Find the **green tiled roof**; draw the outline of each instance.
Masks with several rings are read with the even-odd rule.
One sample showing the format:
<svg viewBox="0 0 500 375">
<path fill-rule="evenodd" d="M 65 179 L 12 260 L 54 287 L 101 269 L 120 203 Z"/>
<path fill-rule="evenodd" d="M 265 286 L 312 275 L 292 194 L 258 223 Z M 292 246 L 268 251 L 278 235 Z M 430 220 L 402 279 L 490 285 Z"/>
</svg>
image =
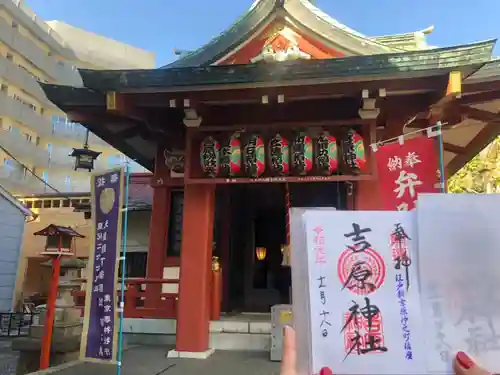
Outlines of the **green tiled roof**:
<svg viewBox="0 0 500 375">
<path fill-rule="evenodd" d="M 278 85 L 288 81 L 323 79 L 334 81 L 356 76 L 399 76 L 403 74 L 408 77 L 440 74 L 452 70 L 463 70 L 466 76 L 474 71 L 490 60 L 492 51 L 496 41 L 492 40 L 471 44 L 420 51 L 372 55 L 320 60 L 302 60 L 274 63 L 262 63 L 243 65 L 229 65 L 198 67 L 184 67 L 165 69 L 141 70 L 79 70 L 85 87 L 98 91 L 113 91 L 170 88 L 196 86 L 271 83 Z"/>
<path fill-rule="evenodd" d="M 194 51 L 184 54 L 176 61 L 161 68 L 194 67 L 211 65 L 229 53 L 236 47 L 246 41 L 255 31 L 264 26 L 275 17 L 277 11 L 280 10 L 297 23 L 301 25 L 320 38 L 344 48 L 344 52 L 348 55 L 357 54 L 371 54 L 395 52 L 400 50 L 363 35 L 332 18 L 313 5 L 309 0 L 256 0 L 250 9 L 226 30 L 205 45 Z"/>
</svg>

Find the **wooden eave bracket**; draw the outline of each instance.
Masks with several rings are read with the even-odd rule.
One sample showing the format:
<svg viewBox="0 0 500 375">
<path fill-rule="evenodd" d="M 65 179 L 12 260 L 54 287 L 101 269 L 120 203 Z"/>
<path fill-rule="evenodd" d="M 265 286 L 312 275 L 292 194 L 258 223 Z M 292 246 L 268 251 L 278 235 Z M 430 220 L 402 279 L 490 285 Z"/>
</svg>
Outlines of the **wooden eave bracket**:
<svg viewBox="0 0 500 375">
<path fill-rule="evenodd" d="M 184 125 L 189 128 L 196 128 L 200 127 L 202 121 L 202 117 L 197 113 L 196 109 L 192 108 L 185 108 L 184 110 L 185 116 L 183 120 Z"/>
<path fill-rule="evenodd" d="M 380 113 L 380 109 L 376 107 L 377 103 L 377 98 L 370 98 L 370 94 L 369 90 L 364 89 L 366 90 L 362 90 L 362 107 L 357 111 L 361 119 L 371 120 L 372 119 L 376 119 Z M 379 89 L 378 93 L 378 97 L 386 97 L 386 89 Z"/>
</svg>

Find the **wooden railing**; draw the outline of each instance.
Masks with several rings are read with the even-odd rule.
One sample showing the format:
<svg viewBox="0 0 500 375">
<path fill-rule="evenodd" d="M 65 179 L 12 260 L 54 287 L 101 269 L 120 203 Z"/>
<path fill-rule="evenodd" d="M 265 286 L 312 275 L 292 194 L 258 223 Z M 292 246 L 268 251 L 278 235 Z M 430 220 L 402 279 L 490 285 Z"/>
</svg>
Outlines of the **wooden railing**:
<svg viewBox="0 0 500 375">
<path fill-rule="evenodd" d="M 127 279 L 125 282 L 125 299 L 124 316 L 127 318 L 159 318 L 161 319 L 176 318 L 178 297 L 178 293 L 162 293 L 162 284 L 178 285 L 179 280 L 165 279 Z M 81 308 L 83 313 L 85 302 L 86 291 L 73 291 L 76 306 Z M 118 290 L 118 297 L 121 297 L 121 292 Z"/>
</svg>

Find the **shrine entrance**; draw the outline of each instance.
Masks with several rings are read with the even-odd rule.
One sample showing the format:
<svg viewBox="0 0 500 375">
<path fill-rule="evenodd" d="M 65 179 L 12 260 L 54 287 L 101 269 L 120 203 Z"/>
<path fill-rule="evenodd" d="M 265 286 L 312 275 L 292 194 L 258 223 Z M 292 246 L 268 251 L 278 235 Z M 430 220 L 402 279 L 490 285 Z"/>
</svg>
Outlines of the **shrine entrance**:
<svg viewBox="0 0 500 375">
<path fill-rule="evenodd" d="M 220 195 L 225 195 L 226 213 L 220 221 L 227 221 L 227 251 L 221 251 L 222 263 L 225 267 L 224 310 L 228 312 L 269 312 L 272 305 L 279 304 L 287 304 L 291 302 L 291 268 L 283 262 L 282 247 L 287 244 L 287 215 L 286 184 L 270 183 L 268 184 L 243 184 L 227 185 L 220 189 Z M 334 207 L 338 209 L 346 209 L 346 188 L 344 183 L 328 182 L 316 182 L 312 183 L 294 183 L 288 185 L 291 207 Z M 222 239 L 220 229 L 217 238 Z"/>
</svg>

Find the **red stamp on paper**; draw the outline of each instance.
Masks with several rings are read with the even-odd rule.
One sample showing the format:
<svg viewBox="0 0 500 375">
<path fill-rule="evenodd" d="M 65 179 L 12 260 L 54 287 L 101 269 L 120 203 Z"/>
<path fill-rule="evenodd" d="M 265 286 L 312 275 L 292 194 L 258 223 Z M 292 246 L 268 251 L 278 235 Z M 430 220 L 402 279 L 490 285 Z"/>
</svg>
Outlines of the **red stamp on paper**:
<svg viewBox="0 0 500 375">
<path fill-rule="evenodd" d="M 361 295 L 366 295 L 374 292 L 384 283 L 386 274 L 386 267 L 382 256 L 376 251 L 371 248 L 356 252 L 348 248 L 339 256 L 337 269 L 339 279 L 343 286 L 343 289 L 347 289 L 356 294 Z"/>
<path fill-rule="evenodd" d="M 353 354 L 359 354 L 378 353 L 387 351 L 384 344 L 384 339 L 382 317 L 380 311 L 372 315 L 368 312 L 361 313 L 349 312 L 344 314 L 344 327 L 343 331 L 344 335 L 344 349 L 346 355 Z"/>
</svg>

